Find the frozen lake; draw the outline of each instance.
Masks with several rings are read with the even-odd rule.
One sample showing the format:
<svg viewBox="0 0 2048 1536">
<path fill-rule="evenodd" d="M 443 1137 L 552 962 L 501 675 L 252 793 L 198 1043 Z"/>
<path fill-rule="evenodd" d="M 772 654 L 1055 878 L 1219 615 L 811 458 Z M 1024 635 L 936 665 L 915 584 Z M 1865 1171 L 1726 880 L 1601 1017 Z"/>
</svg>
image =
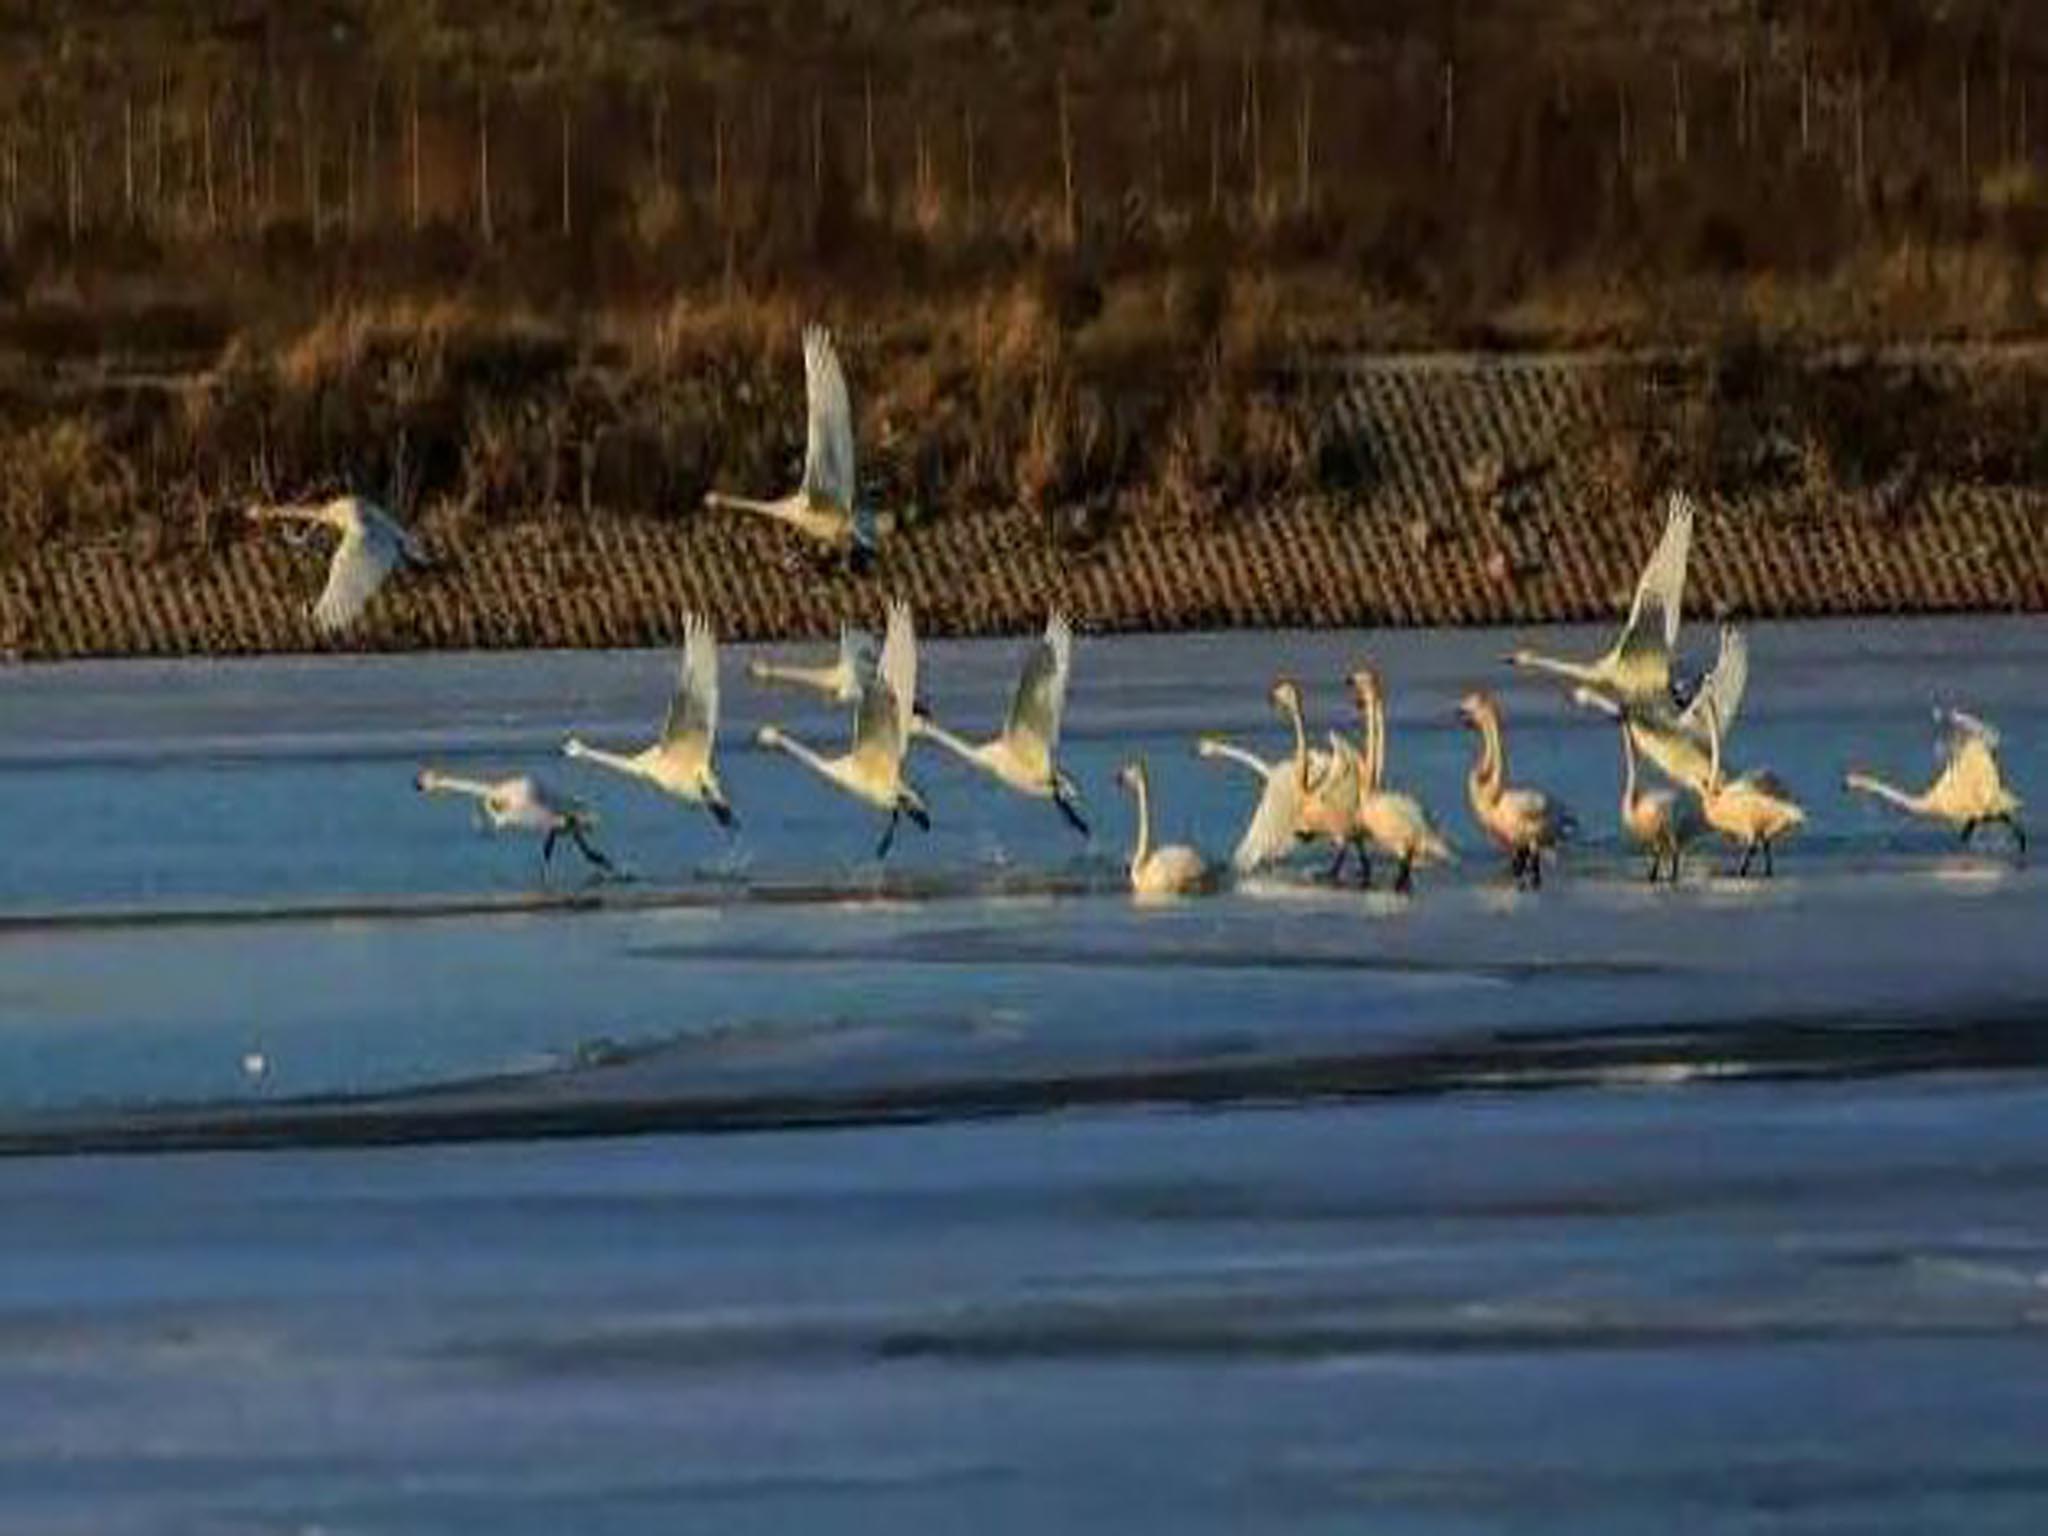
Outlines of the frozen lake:
<svg viewBox="0 0 2048 1536">
<path fill-rule="evenodd" d="M 1716 848 L 1674 889 L 1649 889 L 1614 834 L 1615 732 L 1500 664 L 1508 633 L 1111 638 L 1080 641 L 1067 751 L 1096 829 L 1092 842 L 925 748 L 915 762 L 936 822 L 876 868 L 877 819 L 748 739 L 764 719 L 830 746 L 843 712 L 748 686 L 728 653 L 723 768 L 742 832 L 558 756 L 561 736 L 635 745 L 661 716 L 671 660 L 655 653 L 86 665 L 0 672 L 0 781 L 13 831 L 0 873 L 0 1148 L 10 1254 L 0 1273 L 1 1525 L 32 1530 L 342 1531 L 943 1528 L 966 1512 L 995 1529 L 2038 1529 L 2048 1516 L 2048 1112 L 2048 883 L 1989 836 L 1974 853 L 1840 793 L 1848 766 L 1924 782 L 1935 703 L 1994 718 L 2015 789 L 2034 799 L 2048 730 L 2048 626 L 2033 620 L 1759 626 L 1734 762 L 1777 769 L 1812 816 L 1768 884 L 1732 881 Z M 1109 775 L 1132 752 L 1152 764 L 1162 832 L 1224 854 L 1251 802 L 1249 780 L 1192 757 L 1201 730 L 1282 752 L 1266 685 L 1296 675 L 1321 723 L 1348 728 L 1339 679 L 1370 655 L 1391 689 L 1391 777 L 1432 804 L 1464 856 L 1404 899 L 1318 885 L 1314 863 L 1209 900 L 1141 909 L 1118 886 L 1130 817 Z M 1586 830 L 1541 894 L 1513 892 L 1466 818 L 1457 695 L 1480 683 L 1503 697 L 1515 776 L 1570 800 Z M 412 791 L 423 764 L 479 775 L 531 770 L 592 801 L 628 881 L 591 884 L 566 851 L 544 886 L 532 841 L 479 835 L 462 805 Z M 938 716 L 972 736 L 1000 722 L 1020 643 L 929 645 L 922 687 Z M 1591 652 L 1593 631 L 1552 631 L 1546 649 Z"/>
</svg>

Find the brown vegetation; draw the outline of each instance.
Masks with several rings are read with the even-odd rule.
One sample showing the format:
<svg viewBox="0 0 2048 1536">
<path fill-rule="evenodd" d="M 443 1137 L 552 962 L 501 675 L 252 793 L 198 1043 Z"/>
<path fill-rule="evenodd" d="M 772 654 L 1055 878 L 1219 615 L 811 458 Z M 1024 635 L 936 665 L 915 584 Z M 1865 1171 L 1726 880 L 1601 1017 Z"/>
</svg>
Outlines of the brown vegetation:
<svg viewBox="0 0 2048 1536">
<path fill-rule="evenodd" d="M 41 600 L 65 562 L 119 557 L 181 574 L 286 571 L 231 515 L 253 496 L 350 487 L 382 498 L 484 567 L 501 551 L 587 550 L 630 535 L 650 560 L 779 560 L 779 548 L 697 517 L 708 485 L 778 486 L 801 457 L 799 327 L 813 317 L 838 327 L 853 375 L 867 494 L 904 514 L 909 547 L 1045 551 L 1049 574 L 949 610 L 961 627 L 996 621 L 1125 547 L 1219 549 L 1298 530 L 1354 574 L 1315 600 L 1222 595 L 1240 576 L 1190 577 L 1185 598 L 1098 602 L 1104 622 L 1409 611 L 1376 596 L 1375 539 L 1478 573 L 1472 601 L 1440 592 L 1416 617 L 1536 616 L 1590 606 L 1544 584 L 1567 531 L 1600 538 L 1681 481 L 1765 520 L 1893 518 L 2032 495 L 2048 473 L 2040 371 L 2011 361 L 2039 331 L 2048 227 L 2048 13 L 1952 0 L 1067 0 L 846 6 L 712 0 L 327 0 L 310 10 L 225 0 L 162 7 L 25 0 L 0 19 L 0 439 L 0 645 L 28 650 L 296 643 L 288 606 L 265 585 L 261 617 L 66 630 Z M 549 617 L 477 588 L 459 616 L 396 615 L 378 643 L 634 637 L 671 624 L 666 599 L 612 596 L 604 619 Z M 1503 363 L 1455 371 L 1346 361 L 1441 346 L 1485 353 L 1660 349 L 1670 366 Z M 739 628 L 813 624 L 837 599 L 731 597 Z M 1950 349 L 1910 367 L 1877 349 L 1922 342 L 1992 346 L 2001 362 Z M 1864 585 L 1870 602 L 1942 605 L 1944 593 Z"/>
</svg>

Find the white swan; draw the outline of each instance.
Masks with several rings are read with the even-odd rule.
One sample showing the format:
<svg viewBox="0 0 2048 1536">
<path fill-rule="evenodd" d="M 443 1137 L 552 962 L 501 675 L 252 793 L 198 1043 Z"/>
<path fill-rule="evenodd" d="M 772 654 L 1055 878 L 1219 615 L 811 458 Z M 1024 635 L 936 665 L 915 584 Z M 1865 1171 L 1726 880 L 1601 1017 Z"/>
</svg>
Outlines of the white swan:
<svg viewBox="0 0 2048 1536">
<path fill-rule="evenodd" d="M 863 682 L 876 666 L 879 650 L 872 634 L 844 623 L 840 632 L 838 655 L 833 664 L 818 666 L 777 663 L 759 659 L 748 662 L 748 677 L 757 683 L 792 686 L 816 692 L 839 704 L 853 704 L 858 700 Z"/>
<path fill-rule="evenodd" d="M 684 615 L 685 639 L 678 681 L 658 740 L 638 753 L 620 754 L 591 747 L 572 737 L 562 746 L 565 756 L 585 760 L 646 781 L 674 797 L 702 806 L 722 827 L 731 828 L 737 822 L 720 782 L 713 762 L 719 707 L 717 642 L 707 621 L 699 614 Z"/>
<path fill-rule="evenodd" d="M 2023 802 L 2005 786 L 1996 753 L 2001 737 L 1988 723 L 1961 710 L 1936 711 L 1936 719 L 1943 724 L 1937 748 L 1941 768 L 1933 781 L 1919 793 L 1908 792 L 1866 772 L 1850 772 L 1844 779 L 1845 788 L 1878 798 L 1914 816 L 1939 821 L 1959 830 L 1963 844 L 1969 844 L 1978 828 L 1987 823 L 2002 823 L 2013 836 L 2016 852 L 2025 855 L 2027 837 L 2018 817 Z"/>
<path fill-rule="evenodd" d="M 1357 851 L 1367 884 L 1370 880 L 1369 855 L 1358 820 L 1360 768 L 1356 751 L 1335 732 L 1329 734 L 1327 752 L 1309 751 L 1299 687 L 1292 679 L 1282 678 L 1273 685 L 1271 699 L 1289 719 L 1295 738 L 1294 767 L 1301 797 L 1295 836 L 1302 841 L 1323 841 L 1335 846 L 1336 854 L 1325 878 L 1336 880 L 1350 852 Z"/>
<path fill-rule="evenodd" d="M 1178 896 L 1200 892 L 1210 883 L 1210 872 L 1200 855 L 1191 847 L 1175 844 L 1155 848 L 1152 844 L 1148 773 L 1142 761 L 1131 761 L 1118 770 L 1117 782 L 1135 795 L 1136 807 L 1135 843 L 1129 865 L 1130 884 L 1136 896 L 1152 898 Z"/>
<path fill-rule="evenodd" d="M 1511 856 L 1511 874 L 1519 882 L 1525 879 L 1533 888 L 1542 886 L 1542 853 L 1556 847 L 1576 824 L 1569 811 L 1539 790 L 1507 787 L 1507 764 L 1499 706 L 1488 693 L 1470 693 L 1461 700 L 1458 713 L 1481 737 L 1480 751 L 1467 778 L 1468 800 L 1476 823 L 1487 837 Z"/>
<path fill-rule="evenodd" d="M 1383 697 L 1377 670 L 1368 665 L 1357 669 L 1348 681 L 1363 719 L 1364 750 L 1361 762 L 1357 817 L 1360 828 L 1373 845 L 1397 861 L 1394 889 L 1404 894 L 1411 889 L 1415 866 L 1449 862 L 1453 852 L 1423 805 L 1414 797 L 1385 787 L 1386 730 Z"/>
<path fill-rule="evenodd" d="M 1695 508 L 1689 496 L 1675 492 L 1669 497 L 1665 530 L 1639 577 L 1628 617 L 1611 650 L 1588 663 L 1558 658 L 1520 648 L 1508 657 L 1511 664 L 1548 673 L 1598 691 L 1622 703 L 1640 707 L 1670 707 L 1672 650 L 1677 640 Z"/>
<path fill-rule="evenodd" d="M 1747 877 L 1756 853 L 1762 851 L 1766 879 L 1774 875 L 1773 844 L 1803 825 L 1806 815 L 1779 780 L 1766 771 L 1757 771 L 1724 781 L 1722 766 L 1722 740 L 1717 710 L 1710 703 L 1705 712 L 1709 739 L 1709 772 L 1698 793 L 1701 813 L 1708 825 L 1745 850 L 1737 877 Z"/>
<path fill-rule="evenodd" d="M 511 829 L 541 834 L 543 871 L 549 866 L 557 841 L 566 834 L 590 864 L 608 871 L 613 867 L 610 860 L 592 844 L 588 837 L 596 822 L 595 815 L 578 800 L 559 792 L 534 777 L 523 775 L 495 780 L 478 780 L 424 769 L 416 775 L 415 788 L 424 793 L 455 794 L 475 799 L 493 830 Z"/>
<path fill-rule="evenodd" d="M 920 709 L 913 709 L 913 733 L 931 740 L 1019 794 L 1052 801 L 1071 827 L 1086 838 L 1090 831 L 1078 808 L 1079 789 L 1056 761 L 1071 664 L 1072 638 L 1069 622 L 1055 611 L 1023 666 L 1001 734 L 983 743 L 969 743 L 940 725 Z"/>
<path fill-rule="evenodd" d="M 1668 861 L 1671 882 L 1678 882 L 1684 846 L 1697 831 L 1697 819 L 1674 791 L 1639 788 L 1633 721 L 1623 718 L 1619 730 L 1624 771 L 1620 800 L 1620 823 L 1625 835 L 1650 854 L 1648 880 L 1655 884 Z"/>
<path fill-rule="evenodd" d="M 325 635 L 334 636 L 354 623 L 387 577 L 401 565 L 427 566 L 429 559 L 413 535 L 388 512 L 361 496 L 343 495 L 322 503 L 250 506 L 246 515 L 253 521 L 317 524 L 336 530 L 341 536 L 331 558 L 324 588 L 310 610 L 314 625 Z"/>
<path fill-rule="evenodd" d="M 1197 754 L 1203 758 L 1235 762 L 1257 775 L 1263 784 L 1260 799 L 1232 854 L 1232 866 L 1240 873 L 1251 873 L 1291 850 L 1296 844 L 1301 804 L 1300 779 L 1292 756 L 1271 763 L 1240 747 L 1209 735 L 1197 741 Z"/>
<path fill-rule="evenodd" d="M 844 372 L 829 331 L 814 324 L 803 331 L 807 403 L 807 443 L 802 479 L 796 491 L 775 500 L 762 500 L 714 491 L 705 497 L 706 507 L 733 509 L 769 518 L 795 530 L 832 556 L 844 555 L 856 573 L 870 567 L 880 538 L 893 527 L 893 518 L 881 517 L 858 501 L 853 416 Z"/>
<path fill-rule="evenodd" d="M 923 798 L 902 774 L 902 763 L 911 735 L 911 710 L 916 688 L 917 662 L 915 636 L 909 609 L 901 600 L 892 600 L 878 670 L 865 681 L 855 712 L 852 744 L 845 754 L 827 758 L 770 724 L 762 727 L 755 738 L 761 746 L 785 752 L 850 795 L 889 813 L 889 820 L 875 855 L 884 859 L 891 848 L 900 817 L 907 817 L 923 831 L 932 825 Z"/>
<path fill-rule="evenodd" d="M 1681 711 L 1652 705 L 1624 707 L 1609 696 L 1583 685 L 1573 690 L 1573 701 L 1624 721 L 1633 749 L 1673 784 L 1697 793 L 1709 771 L 1709 744 L 1704 715 L 1712 707 L 1721 723 L 1724 741 L 1731 732 L 1746 693 L 1749 669 L 1747 638 L 1734 626 L 1722 626 L 1717 661 Z"/>
</svg>

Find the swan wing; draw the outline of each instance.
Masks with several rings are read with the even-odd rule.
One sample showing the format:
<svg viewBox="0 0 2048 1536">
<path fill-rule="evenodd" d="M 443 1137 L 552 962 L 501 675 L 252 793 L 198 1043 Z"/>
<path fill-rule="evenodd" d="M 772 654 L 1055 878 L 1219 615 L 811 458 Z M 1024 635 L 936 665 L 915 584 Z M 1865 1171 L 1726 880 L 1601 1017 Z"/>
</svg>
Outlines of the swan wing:
<svg viewBox="0 0 2048 1536">
<path fill-rule="evenodd" d="M 855 471 L 853 420 L 846 381 L 833 340 L 826 329 L 814 325 L 806 328 L 803 335 L 807 393 L 807 443 L 802 490 L 812 499 L 849 512 L 854 507 Z"/>
<path fill-rule="evenodd" d="M 1232 855 L 1232 864 L 1239 872 L 1249 873 L 1283 856 L 1295 846 L 1296 831 L 1301 817 L 1302 797 L 1298 778 L 1290 758 L 1266 775 L 1261 797 Z"/>
<path fill-rule="evenodd" d="M 842 624 L 839 641 L 839 660 L 851 677 L 858 679 L 874 669 L 878 662 L 879 650 L 877 641 L 871 633 L 849 624 Z"/>
<path fill-rule="evenodd" d="M 662 743 L 669 747 L 687 745 L 707 753 L 716 735 L 719 707 L 717 647 L 715 636 L 706 618 L 692 612 L 684 617 L 684 644 L 677 684 L 663 725 Z"/>
<path fill-rule="evenodd" d="M 1072 641 L 1070 625 L 1064 615 L 1055 611 L 1049 618 L 1043 637 L 1034 647 L 1019 678 L 1004 727 L 1005 734 L 1015 745 L 1049 761 L 1056 755 L 1062 725 L 1064 702 L 1070 674 Z"/>
<path fill-rule="evenodd" d="M 862 679 L 855 709 L 854 738 L 850 755 L 865 765 L 867 771 L 886 777 L 886 770 L 900 764 L 906 739 L 895 694 L 885 674 L 878 671 Z"/>
<path fill-rule="evenodd" d="M 895 711 L 894 728 L 895 750 L 898 757 L 911 738 L 913 709 L 917 698 L 917 658 L 914 625 L 908 604 L 898 597 L 889 603 L 884 640 L 878 666 L 878 675 L 886 685 Z"/>
<path fill-rule="evenodd" d="M 1710 709 L 1718 720 L 1724 739 L 1733 727 L 1746 691 L 1749 667 L 1746 635 L 1739 629 L 1731 625 L 1722 627 L 1717 661 L 1679 717 L 1680 726 L 1704 742 L 1707 734 L 1707 714 Z"/>
<path fill-rule="evenodd" d="M 324 588 L 311 610 L 314 623 L 323 633 L 333 635 L 351 626 L 361 616 L 369 601 L 402 558 L 402 546 L 378 535 L 359 519 L 344 523 L 342 537 L 333 554 Z"/>
<path fill-rule="evenodd" d="M 425 553 L 413 533 L 388 510 L 366 498 L 353 496 L 343 499 L 347 510 L 344 515 L 353 518 L 363 526 L 366 537 L 372 542 L 394 550 L 393 565 L 407 561 L 425 563 Z"/>
<path fill-rule="evenodd" d="M 1940 753 L 1943 760 L 1951 760 L 1973 741 L 1985 749 L 1995 750 L 2000 744 L 2001 736 L 1997 729 L 1985 720 L 1961 709 L 1937 709 L 1936 718 L 1941 725 Z"/>
<path fill-rule="evenodd" d="M 1639 577 L 1622 639 L 1623 648 L 1658 645 L 1668 652 L 1677 642 L 1695 511 L 1694 503 L 1684 492 L 1674 492 L 1667 503 L 1667 521 L 1662 535 Z"/>
</svg>

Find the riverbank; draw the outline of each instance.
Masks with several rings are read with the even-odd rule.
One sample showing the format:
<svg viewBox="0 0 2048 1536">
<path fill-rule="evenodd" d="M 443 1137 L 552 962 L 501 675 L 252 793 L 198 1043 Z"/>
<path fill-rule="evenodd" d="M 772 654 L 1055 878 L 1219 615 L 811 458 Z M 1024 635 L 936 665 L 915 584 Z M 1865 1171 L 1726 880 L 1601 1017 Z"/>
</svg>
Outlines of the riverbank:
<svg viewBox="0 0 2048 1536">
<path fill-rule="evenodd" d="M 549 463 L 587 466 L 534 507 L 456 490 L 412 510 L 439 566 L 390 584 L 348 645 L 374 649 L 627 646 L 673 640 L 685 609 L 699 609 L 735 638 L 829 634 L 843 618 L 872 622 L 885 593 L 903 593 L 932 634 L 1024 631 L 1057 604 L 1096 630 L 1515 623 L 1607 617 L 1623 607 L 1670 485 L 1692 486 L 1706 507 L 1695 548 L 1691 604 L 1701 615 L 1782 616 L 2048 609 L 2048 491 L 2034 415 L 2048 396 L 2048 361 L 2034 348 L 1785 357 L 1766 352 L 1395 356 L 1280 372 L 1219 364 L 1177 396 L 1069 379 L 1014 407 L 984 395 L 933 395 L 937 414 L 880 423 L 871 476 L 911 517 L 873 575 L 823 574 L 777 530 L 698 511 L 694 484 L 633 511 L 611 510 L 600 492 L 634 405 L 562 430 Z M 18 659 L 291 651 L 321 647 L 304 613 L 322 578 L 327 549 L 263 536 L 221 505 L 127 520 L 58 519 L 0 549 L 0 649 Z M 789 444 L 749 455 L 765 489 L 794 473 L 800 419 L 792 377 L 736 384 L 737 405 Z M 717 432 L 678 410 L 664 428 L 671 441 L 713 443 Z M 976 455 L 1017 454 L 974 504 Z M 306 430 L 334 435 L 335 392 L 323 388 Z M 541 378 L 527 408 L 543 416 L 568 385 Z M 517 485 L 554 472 L 524 464 Z"/>
</svg>

